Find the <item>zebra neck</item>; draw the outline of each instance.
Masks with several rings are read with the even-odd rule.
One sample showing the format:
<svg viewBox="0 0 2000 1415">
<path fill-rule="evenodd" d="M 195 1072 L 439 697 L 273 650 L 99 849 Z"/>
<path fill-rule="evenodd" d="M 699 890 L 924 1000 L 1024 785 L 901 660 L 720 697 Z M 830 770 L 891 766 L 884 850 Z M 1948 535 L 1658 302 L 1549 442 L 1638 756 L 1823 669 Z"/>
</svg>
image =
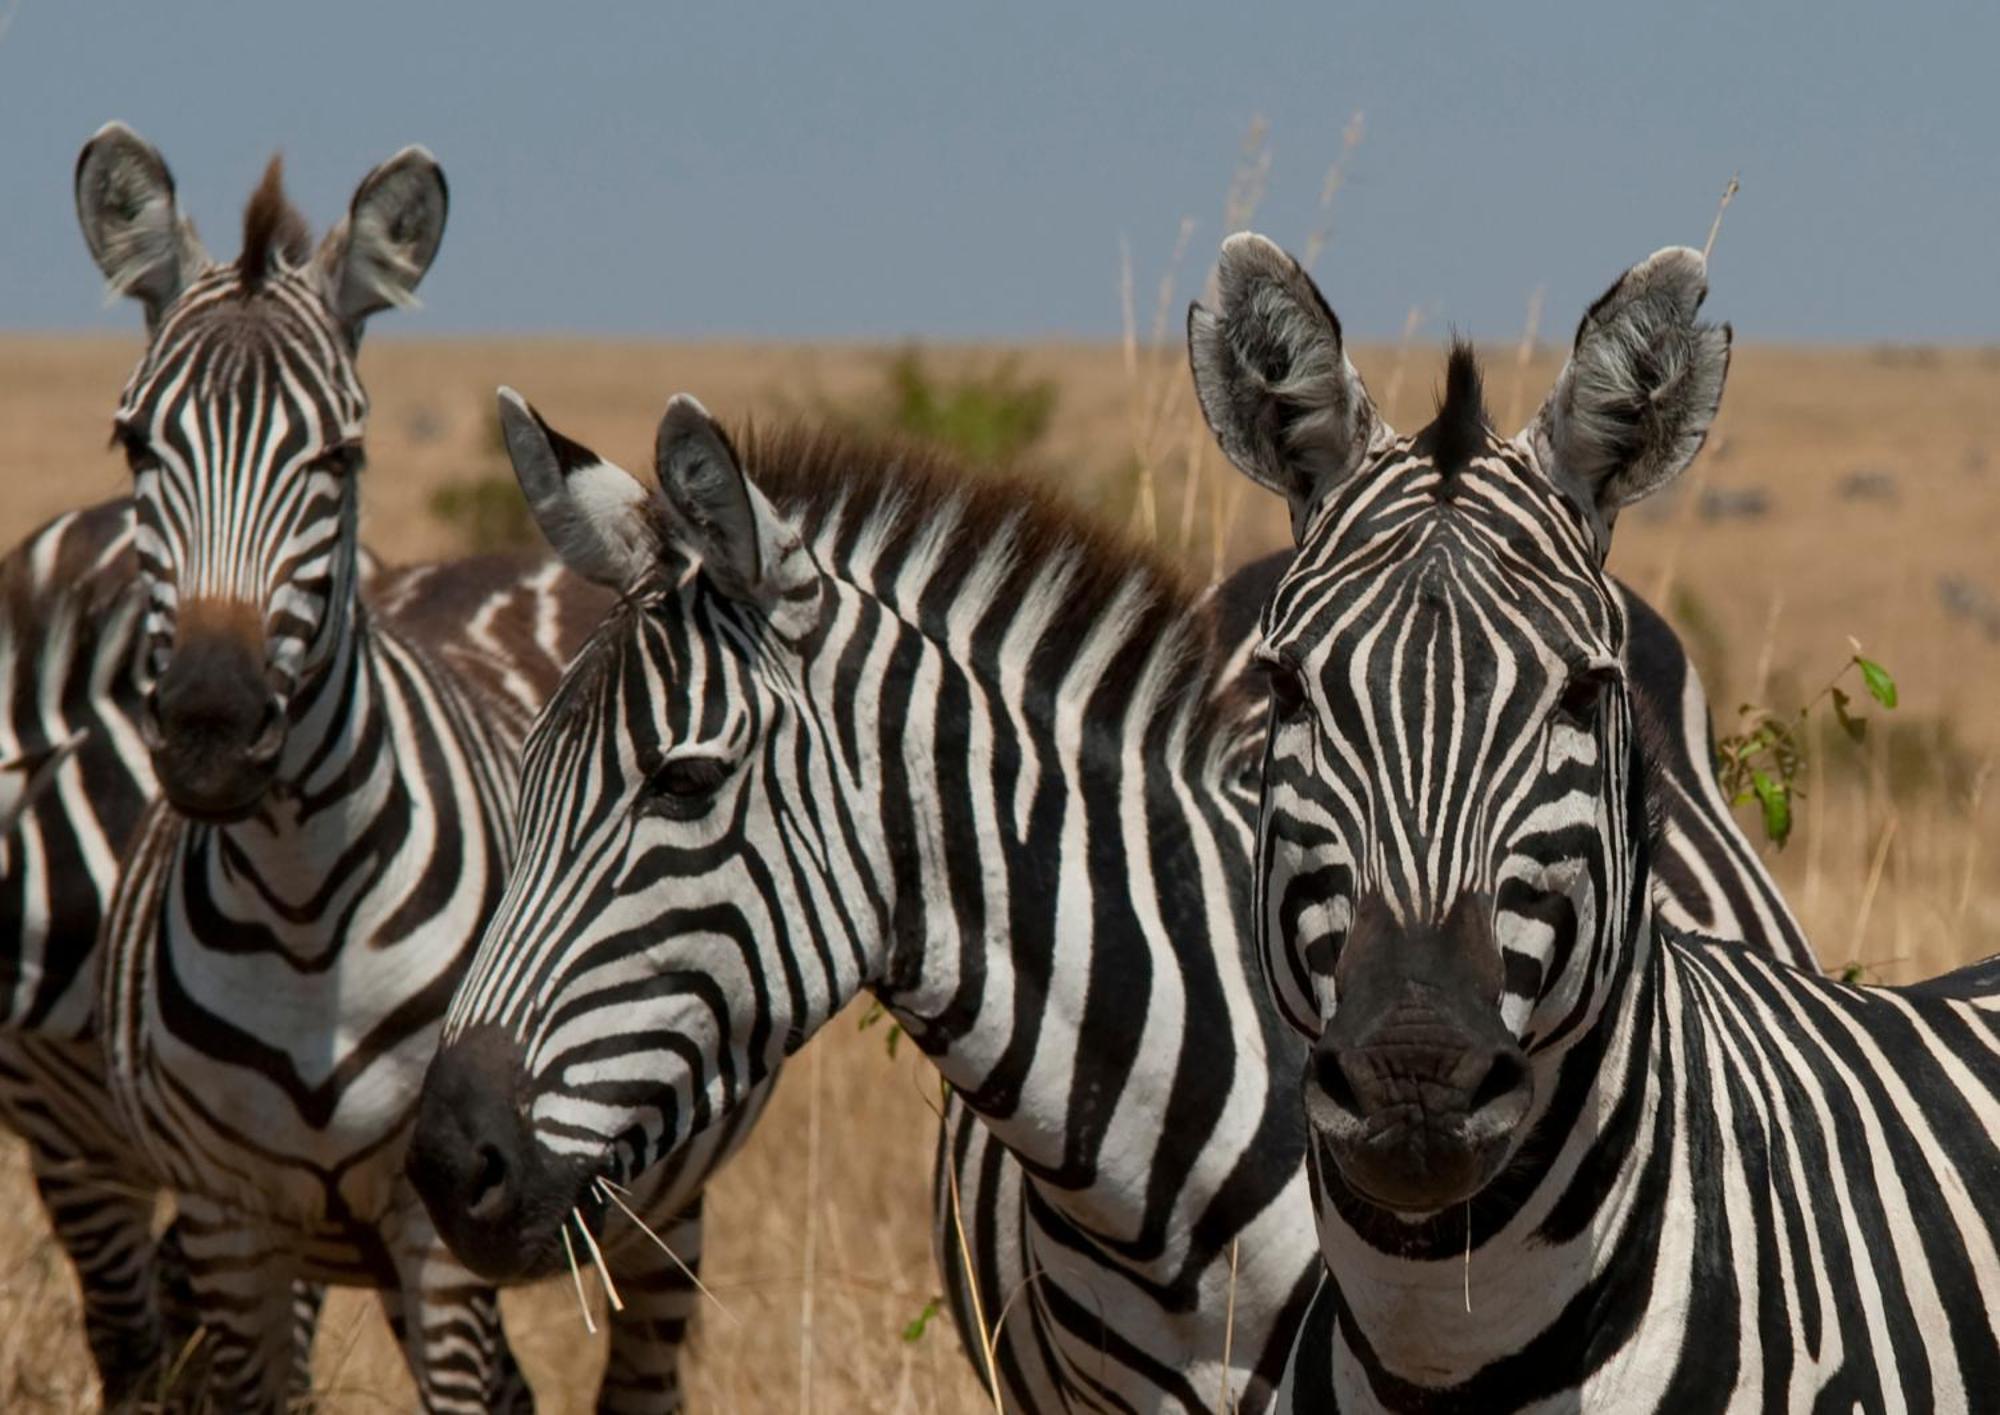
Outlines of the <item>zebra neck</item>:
<svg viewBox="0 0 2000 1415">
<path fill-rule="evenodd" d="M 384 700 L 379 642 L 359 602 L 351 608 L 349 626 L 324 669 L 301 688 L 294 700 L 279 778 L 270 806 L 251 821 L 227 828 L 233 846 L 283 873 L 296 869 L 311 870 L 310 860 L 325 861 L 372 826 L 404 784 L 396 768 L 395 737 Z"/>
<path fill-rule="evenodd" d="M 1644 907 L 1645 933 L 1628 948 L 1597 1024 L 1562 1054 L 1537 1103 L 1523 1153 L 1547 1158 L 1517 1163 L 1463 1209 L 1411 1222 L 1360 1207 L 1336 1183 L 1314 1183 L 1334 1318 L 1320 1332 L 1316 1354 L 1301 1348 L 1297 1362 L 1323 1371 L 1346 1408 L 1416 1408 L 1449 1391 L 1454 1407 L 1512 1409 L 1574 1386 L 1612 1392 L 1632 1363 L 1659 1355 L 1631 1340 L 1653 1294 L 1649 1265 L 1632 1261 L 1631 1248 L 1660 1244 L 1668 1177 L 1661 1162 L 1691 1103 L 1670 1055 L 1680 1025 L 1670 960 Z"/>
<path fill-rule="evenodd" d="M 1172 1267 L 1186 1256 L 1158 1179 L 1164 1148 L 1181 1164 L 1183 1142 L 1214 1157 L 1267 1151 L 1278 1106 L 1297 1111 L 1295 1095 L 1276 1098 L 1270 1057 L 1303 1054 L 1266 1005 L 1249 948 L 1250 804 L 1229 794 L 1216 753 L 1188 746 L 1181 717 L 1145 699 L 1149 664 L 1082 658 L 1043 669 L 1035 641 L 1013 643 L 990 660 L 960 655 L 906 627 L 906 682 L 926 685 L 921 701 L 878 705 L 884 756 L 880 810 L 887 838 L 917 842 L 884 861 L 889 951 L 875 979 L 878 995 L 1069 1227 L 1068 1238 L 1115 1252 L 1132 1267 Z M 1273 1166 L 1273 1187 L 1298 1174 L 1295 1144 Z M 1168 1135 L 1170 1103 L 1186 1122 L 1186 1133 Z M 1208 686 L 1197 679 L 1181 685 L 1186 701 Z"/>
</svg>

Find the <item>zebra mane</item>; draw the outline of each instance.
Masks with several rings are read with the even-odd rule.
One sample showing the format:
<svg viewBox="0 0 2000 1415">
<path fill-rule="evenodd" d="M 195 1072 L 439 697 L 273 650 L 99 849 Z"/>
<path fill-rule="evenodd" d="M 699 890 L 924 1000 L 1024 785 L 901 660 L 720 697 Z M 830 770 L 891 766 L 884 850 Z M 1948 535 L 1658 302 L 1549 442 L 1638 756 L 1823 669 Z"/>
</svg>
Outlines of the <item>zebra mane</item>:
<svg viewBox="0 0 2000 1415">
<path fill-rule="evenodd" d="M 283 186 L 282 155 L 274 154 L 245 209 L 242 248 L 237 265 L 244 289 L 254 292 L 274 270 L 274 257 L 293 267 L 304 264 L 311 252 L 311 237 L 307 222 L 288 199 Z"/>
<path fill-rule="evenodd" d="M 1485 448 L 1489 421 L 1483 399 L 1483 379 L 1476 354 L 1469 342 L 1455 336 L 1449 352 L 1445 388 L 1432 423 L 1415 439 L 1415 449 L 1427 456 L 1447 483 Z"/>
<path fill-rule="evenodd" d="M 1035 673 L 1059 674 L 1087 648 L 1114 657 L 1131 692 L 1125 710 L 1148 712 L 1157 721 L 1177 715 L 1191 749 L 1225 751 L 1242 718 L 1241 683 L 1223 683 L 1228 661 L 1199 588 L 1161 557 L 1106 528 L 1041 485 L 1014 474 L 973 472 L 945 454 L 904 441 L 796 424 L 773 428 L 749 423 L 731 435 L 745 471 L 771 503 L 794 519 L 826 569 L 878 593 L 907 620 L 941 641 L 948 637 L 944 608 L 961 589 L 979 585 L 995 606 L 1024 606 L 1039 596 L 1060 596 L 1034 651 Z M 899 581 L 919 587 L 896 603 Z"/>
</svg>

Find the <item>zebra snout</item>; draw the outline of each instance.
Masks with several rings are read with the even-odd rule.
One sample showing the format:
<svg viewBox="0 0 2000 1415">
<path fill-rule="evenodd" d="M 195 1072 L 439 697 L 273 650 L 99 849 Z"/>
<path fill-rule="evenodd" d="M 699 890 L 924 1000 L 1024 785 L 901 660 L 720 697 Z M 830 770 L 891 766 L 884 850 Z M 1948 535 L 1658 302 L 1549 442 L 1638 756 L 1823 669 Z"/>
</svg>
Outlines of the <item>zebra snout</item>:
<svg viewBox="0 0 2000 1415">
<path fill-rule="evenodd" d="M 1404 1212 L 1431 1212 L 1468 1199 L 1485 1186 L 1506 1162 L 1533 1099 L 1532 1077 L 1524 1055 L 1510 1038 L 1468 1036 L 1442 1018 L 1406 1016 L 1361 1040 L 1346 1040 L 1329 1031 L 1315 1048 L 1307 1081 L 1307 1112 L 1319 1142 L 1354 1191 L 1374 1203 Z"/>
<path fill-rule="evenodd" d="M 240 636 L 228 634 L 189 635 L 177 648 L 143 704 L 140 724 L 165 796 L 181 813 L 202 821 L 241 820 L 254 812 L 275 779 L 287 729 L 284 704 L 268 684 L 260 655 Z"/>
<path fill-rule="evenodd" d="M 448 1247 L 474 1271 L 494 1282 L 538 1276 L 557 1261 L 562 1225 L 576 1205 L 589 1177 L 582 1169 L 549 1153 L 534 1136 L 523 1106 L 525 1058 L 519 1043 L 499 1028 L 476 1028 L 440 1048 L 427 1073 L 406 1165 L 407 1173 Z"/>
<path fill-rule="evenodd" d="M 1470 1198 L 1488 1183 L 1510 1158 L 1532 1103 L 1535 1088 L 1526 1056 L 1500 1015 L 1502 972 L 1490 897 L 1464 893 L 1440 917 L 1407 919 L 1376 895 L 1360 899 L 1336 967 L 1338 999 L 1313 1051 L 1305 1082 L 1305 1106 L 1322 1156 L 1362 1199 L 1402 1212 L 1427 1213 Z"/>
</svg>

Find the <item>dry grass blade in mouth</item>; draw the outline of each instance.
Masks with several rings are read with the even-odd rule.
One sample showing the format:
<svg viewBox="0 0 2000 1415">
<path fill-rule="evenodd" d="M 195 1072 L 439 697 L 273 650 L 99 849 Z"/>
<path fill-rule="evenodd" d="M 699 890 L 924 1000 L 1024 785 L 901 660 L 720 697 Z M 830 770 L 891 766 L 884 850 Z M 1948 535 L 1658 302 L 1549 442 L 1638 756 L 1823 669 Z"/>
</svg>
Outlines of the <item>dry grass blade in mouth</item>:
<svg viewBox="0 0 2000 1415">
<path fill-rule="evenodd" d="M 596 1335 L 596 1328 L 588 1307 L 588 1303 L 581 1280 L 580 1269 L 571 1238 L 566 1225 L 560 1229 L 581 1313 L 588 1333 Z"/>
<path fill-rule="evenodd" d="M 645 1220 L 627 1204 L 620 1194 L 629 1193 L 608 1179 L 600 1177 L 597 1182 L 600 1194 L 622 1212 L 653 1242 L 662 1250 L 705 1298 L 711 1302 L 733 1323 L 740 1323 L 740 1319 L 703 1283 L 698 1276 Z"/>
<path fill-rule="evenodd" d="M 614 1312 L 623 1310 L 624 1304 L 613 1282 L 600 1248 L 589 1229 L 580 1209 L 572 1209 L 572 1216 L 577 1228 L 590 1252 L 604 1288 L 608 1300 Z"/>
</svg>

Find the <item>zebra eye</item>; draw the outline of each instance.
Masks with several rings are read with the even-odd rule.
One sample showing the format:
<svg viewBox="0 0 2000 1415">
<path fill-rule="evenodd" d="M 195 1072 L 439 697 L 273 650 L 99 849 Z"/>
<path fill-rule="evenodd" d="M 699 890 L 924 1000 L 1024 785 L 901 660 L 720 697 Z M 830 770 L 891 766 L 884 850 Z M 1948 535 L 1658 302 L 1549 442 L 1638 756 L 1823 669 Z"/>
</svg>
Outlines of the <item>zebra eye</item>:
<svg viewBox="0 0 2000 1415">
<path fill-rule="evenodd" d="M 157 470 L 160 466 L 159 460 L 147 444 L 134 435 L 121 439 L 129 470 L 135 477 L 150 471 Z"/>
<path fill-rule="evenodd" d="M 728 762 L 719 757 L 703 755 L 685 755 L 667 758 L 654 770 L 648 780 L 647 793 L 653 805 L 672 814 L 698 808 L 709 800 L 727 779 L 730 769 Z"/>
<path fill-rule="evenodd" d="M 1264 661 L 1269 693 L 1276 721 L 1289 721 L 1297 718 L 1308 706 L 1309 698 L 1303 679 L 1296 668 L 1283 660 L 1274 658 Z"/>
<path fill-rule="evenodd" d="M 1567 682 L 1557 702 L 1556 715 L 1570 725 L 1587 731 L 1594 725 L 1606 689 L 1616 677 L 1612 670 L 1601 668 L 1588 668 L 1573 674 Z"/>
</svg>

